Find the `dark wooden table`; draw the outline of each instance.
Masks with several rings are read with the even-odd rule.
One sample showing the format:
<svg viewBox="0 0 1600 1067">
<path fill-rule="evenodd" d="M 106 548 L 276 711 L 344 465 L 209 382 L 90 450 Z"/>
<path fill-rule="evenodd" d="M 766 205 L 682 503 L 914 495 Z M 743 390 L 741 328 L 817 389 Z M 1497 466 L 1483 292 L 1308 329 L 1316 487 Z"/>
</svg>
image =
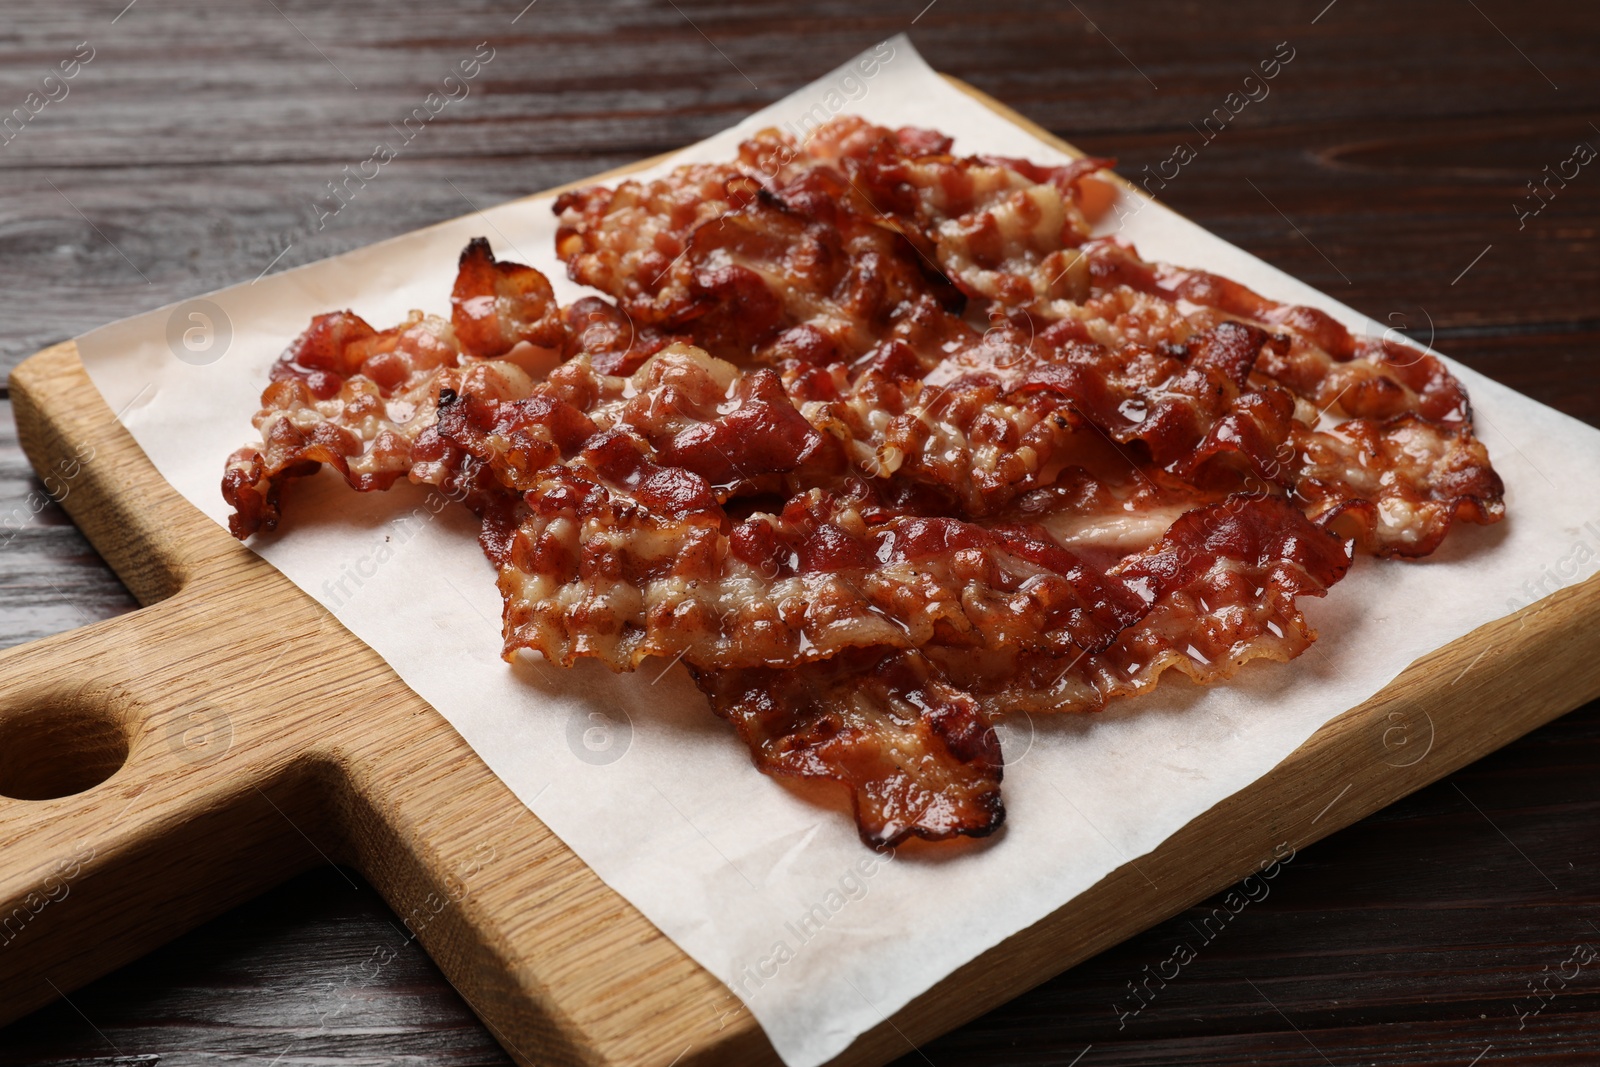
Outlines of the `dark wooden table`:
<svg viewBox="0 0 1600 1067">
<path fill-rule="evenodd" d="M 1294 58 L 1161 192 L 1169 203 L 1207 227 L 1345 301 L 1576 417 L 1600 426 L 1600 165 L 1572 166 L 1578 143 L 1600 147 L 1600 9 L 1588 4 L 1499 0 L 1170 3 L 818 0 L 716 5 L 693 0 L 320 3 L 309 0 L 7 0 L 0 16 L 0 120 L 35 90 L 52 99 L 0 142 L 0 361 L 6 370 L 36 349 L 118 317 L 348 249 L 700 139 L 886 36 L 907 30 L 928 58 L 1135 176 L 1167 159 L 1226 98 L 1285 41 Z M 1596 1064 L 1600 1055 L 1600 705 L 1591 705 L 1303 853 L 1138 1015 L 1129 989 L 1194 934 L 1192 912 L 1167 922 L 900 1061 L 905 1065 Z M 370 887 L 322 867 L 0 1033 L 0 1064 L 503 1064 L 509 1062 Z M 0 645 L 10 645 L 132 609 L 135 604 L 29 472 L 0 393 L 0 513 L 27 523 L 0 552 Z M 482 75 L 320 230 L 313 205 L 482 41 L 495 50 Z M 401 949 L 375 981 L 361 967 L 378 946 Z M 74 78 L 46 84 L 44 75 L 77 57 Z M 1597 480 L 1571 489 L 1600 503 Z"/>
</svg>

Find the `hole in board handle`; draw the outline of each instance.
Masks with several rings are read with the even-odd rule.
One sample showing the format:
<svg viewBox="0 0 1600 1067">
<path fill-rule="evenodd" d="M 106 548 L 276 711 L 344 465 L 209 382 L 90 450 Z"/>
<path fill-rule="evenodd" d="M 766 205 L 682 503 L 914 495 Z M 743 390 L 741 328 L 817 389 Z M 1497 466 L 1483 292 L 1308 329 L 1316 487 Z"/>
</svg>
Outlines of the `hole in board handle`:
<svg viewBox="0 0 1600 1067">
<path fill-rule="evenodd" d="M 123 724 L 107 712 L 75 702 L 47 702 L 0 717 L 0 796 L 32 801 L 55 799 L 84 792 L 108 780 L 128 760 L 129 741 Z"/>
</svg>

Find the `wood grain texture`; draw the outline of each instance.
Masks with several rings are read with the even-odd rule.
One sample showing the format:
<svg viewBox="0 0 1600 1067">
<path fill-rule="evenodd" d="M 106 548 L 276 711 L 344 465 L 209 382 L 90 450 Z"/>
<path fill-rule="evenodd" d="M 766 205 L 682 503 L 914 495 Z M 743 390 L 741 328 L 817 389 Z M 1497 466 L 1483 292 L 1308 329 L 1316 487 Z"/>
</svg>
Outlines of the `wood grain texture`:
<svg viewBox="0 0 1600 1067">
<path fill-rule="evenodd" d="M 354 92 L 288 22 L 272 12 L 145 0 L 113 25 L 120 4 L 7 4 L 0 91 L 26 92 L 30 65 L 51 61 L 87 35 L 104 48 L 69 97 L 0 153 L 8 184 L 0 215 L 0 282 L 27 299 L 0 303 L 0 357 L 8 365 L 44 343 L 180 296 L 253 277 L 293 238 L 281 267 L 381 238 L 507 198 L 711 133 L 874 39 L 904 28 L 925 4 L 581 5 L 542 0 L 508 33 L 487 34 L 501 50 L 481 86 L 323 232 L 309 230 L 308 198 L 357 153 L 351 149 L 418 102 L 434 61 L 449 63 L 481 26 L 506 24 L 522 5 L 458 4 L 448 16 L 419 3 L 278 6 L 362 87 Z M 1162 194 L 1191 218 L 1381 319 L 1394 313 L 1454 356 L 1592 423 L 1600 415 L 1593 301 L 1596 202 L 1587 171 L 1520 232 L 1510 206 L 1544 164 L 1558 162 L 1596 110 L 1595 13 L 1571 4 L 1421 3 L 1398 9 L 1344 0 L 1309 25 L 1325 5 L 1070 5 L 937 3 L 912 28 L 934 65 L 966 77 L 1094 151 L 1120 156 L 1129 174 L 1157 161 L 1279 39 L 1301 49 L 1266 101 L 1252 107 Z M 1148 1010 L 1119 1032 L 1108 1005 L 1182 927 L 1182 915 L 927 1049 L 935 1063 L 1068 1063 L 1093 1040 L 1093 1063 L 1323 1063 L 1296 1025 L 1335 1061 L 1468 1062 L 1489 1043 L 1518 1062 L 1585 1062 L 1594 1007 L 1577 982 L 1523 1030 L 1499 1021 L 1541 967 L 1561 964 L 1577 916 L 1594 913 L 1593 749 L 1561 733 L 1558 758 L 1526 741 L 1491 759 L 1511 767 L 1486 799 L 1467 774 L 1456 781 L 1516 845 L 1439 786 L 1334 841 L 1310 851 Z M 58 509 L 46 508 L 5 551 L 0 623 L 7 643 L 117 610 L 117 586 Z M 207 1042 L 163 1043 L 162 1019 L 134 1017 L 117 1044 L 191 1063 L 241 1047 L 223 1027 Z M 345 1024 L 318 1051 L 355 1058 L 433 1055 L 373 1016 L 373 1034 Z M 74 1012 L 60 1017 L 59 1044 L 30 1041 L 27 1061 L 108 1055 Z M 300 980 L 306 995 L 356 962 L 308 953 Z M 25 497 L 19 455 L 0 446 L 6 501 Z M 191 984 L 180 963 L 169 972 L 175 996 Z M 1250 978 L 1287 1016 L 1276 1016 L 1241 978 Z M 1531 874 L 1519 847 L 1561 888 Z M 1453 286 L 1459 271 L 1489 244 L 1493 249 Z M 1443 815 L 1414 807 L 1436 796 Z"/>
</svg>

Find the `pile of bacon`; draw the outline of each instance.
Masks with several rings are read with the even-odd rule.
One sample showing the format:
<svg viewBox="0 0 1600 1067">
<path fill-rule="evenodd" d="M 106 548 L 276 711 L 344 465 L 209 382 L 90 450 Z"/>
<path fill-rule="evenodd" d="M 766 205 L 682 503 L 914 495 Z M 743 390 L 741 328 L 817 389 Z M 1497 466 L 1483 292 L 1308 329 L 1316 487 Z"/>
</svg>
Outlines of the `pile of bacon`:
<svg viewBox="0 0 1600 1067">
<path fill-rule="evenodd" d="M 1466 392 L 1438 359 L 1402 343 L 1354 335 L 1315 308 L 1280 305 L 1211 274 L 1143 262 L 1125 241 L 1090 238 L 1084 187 L 1105 159 L 1049 167 L 1011 158 L 953 156 L 944 135 L 838 118 L 799 144 L 773 130 L 744 143 L 735 162 L 685 166 L 657 180 L 583 189 L 560 197 L 557 251 L 573 280 L 606 293 L 561 308 L 539 270 L 497 260 L 481 238 L 463 252 L 448 319 L 419 313 L 383 332 L 347 311 L 318 316 L 276 364 L 255 421 L 263 441 L 231 456 L 222 486 L 240 539 L 276 526 L 283 484 L 328 464 L 358 490 L 386 489 L 402 476 L 444 491 L 476 512 L 504 601 L 505 656 L 530 649 L 563 666 L 586 656 L 627 671 L 651 657 L 682 661 L 767 774 L 834 780 L 848 787 L 861 837 L 872 846 L 991 833 L 1004 819 L 996 720 L 1008 713 L 1100 709 L 1110 698 L 1148 691 L 1169 668 L 1203 684 L 1229 677 L 1250 659 L 1291 660 L 1314 639 L 1295 598 L 1324 595 L 1359 552 L 1414 559 L 1433 551 L 1456 519 L 1489 524 L 1503 517 L 1502 486 L 1473 430 Z"/>
</svg>

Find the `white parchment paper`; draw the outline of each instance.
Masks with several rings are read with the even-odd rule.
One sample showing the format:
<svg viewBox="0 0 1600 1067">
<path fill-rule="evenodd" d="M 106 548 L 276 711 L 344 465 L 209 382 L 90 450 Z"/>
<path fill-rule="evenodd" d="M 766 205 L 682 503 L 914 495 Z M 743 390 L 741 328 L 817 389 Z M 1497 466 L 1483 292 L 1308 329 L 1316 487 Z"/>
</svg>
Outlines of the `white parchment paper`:
<svg viewBox="0 0 1600 1067">
<path fill-rule="evenodd" d="M 1202 691 L 1180 680 L 1106 713 L 1007 725 L 1006 828 L 983 846 L 885 858 L 863 848 L 846 813 L 760 776 L 731 730 L 711 715 L 681 666 L 657 664 L 623 677 L 592 667 L 563 672 L 535 660 L 510 667 L 500 659 L 499 599 L 470 517 L 411 486 L 357 497 L 326 473 L 290 490 L 282 532 L 252 546 L 384 656 L 410 686 L 437 708 L 534 813 L 651 921 L 744 999 L 790 1067 L 819 1065 L 965 961 L 1038 920 L 1273 767 L 1325 723 L 1377 691 L 1416 658 L 1596 570 L 1600 557 L 1600 433 L 1453 363 L 1475 402 L 1479 431 L 1507 485 L 1510 519 L 1494 529 L 1462 528 L 1424 565 L 1360 560 L 1347 579 L 1307 611 L 1323 638 L 1292 666 L 1253 664 L 1234 682 Z M 415 307 L 446 315 L 458 252 L 471 236 L 488 236 L 500 256 L 533 264 L 551 276 L 563 301 L 580 296 L 553 255 L 554 220 L 547 199 L 529 198 L 210 296 L 107 326 L 77 339 L 88 373 L 159 470 L 190 501 L 220 524 L 227 514 L 218 488 L 225 455 L 254 438 L 250 423 L 271 362 L 316 312 L 348 307 L 383 329 Z M 930 71 L 904 38 L 896 38 L 676 159 L 726 159 L 752 130 L 852 111 L 879 123 L 932 126 L 956 136 L 956 150 L 1060 160 L 1052 149 L 952 88 Z M 1156 205 L 1125 195 L 1122 230 L 1147 258 L 1205 267 L 1280 300 L 1320 306 L 1357 331 L 1385 328 Z"/>
</svg>

